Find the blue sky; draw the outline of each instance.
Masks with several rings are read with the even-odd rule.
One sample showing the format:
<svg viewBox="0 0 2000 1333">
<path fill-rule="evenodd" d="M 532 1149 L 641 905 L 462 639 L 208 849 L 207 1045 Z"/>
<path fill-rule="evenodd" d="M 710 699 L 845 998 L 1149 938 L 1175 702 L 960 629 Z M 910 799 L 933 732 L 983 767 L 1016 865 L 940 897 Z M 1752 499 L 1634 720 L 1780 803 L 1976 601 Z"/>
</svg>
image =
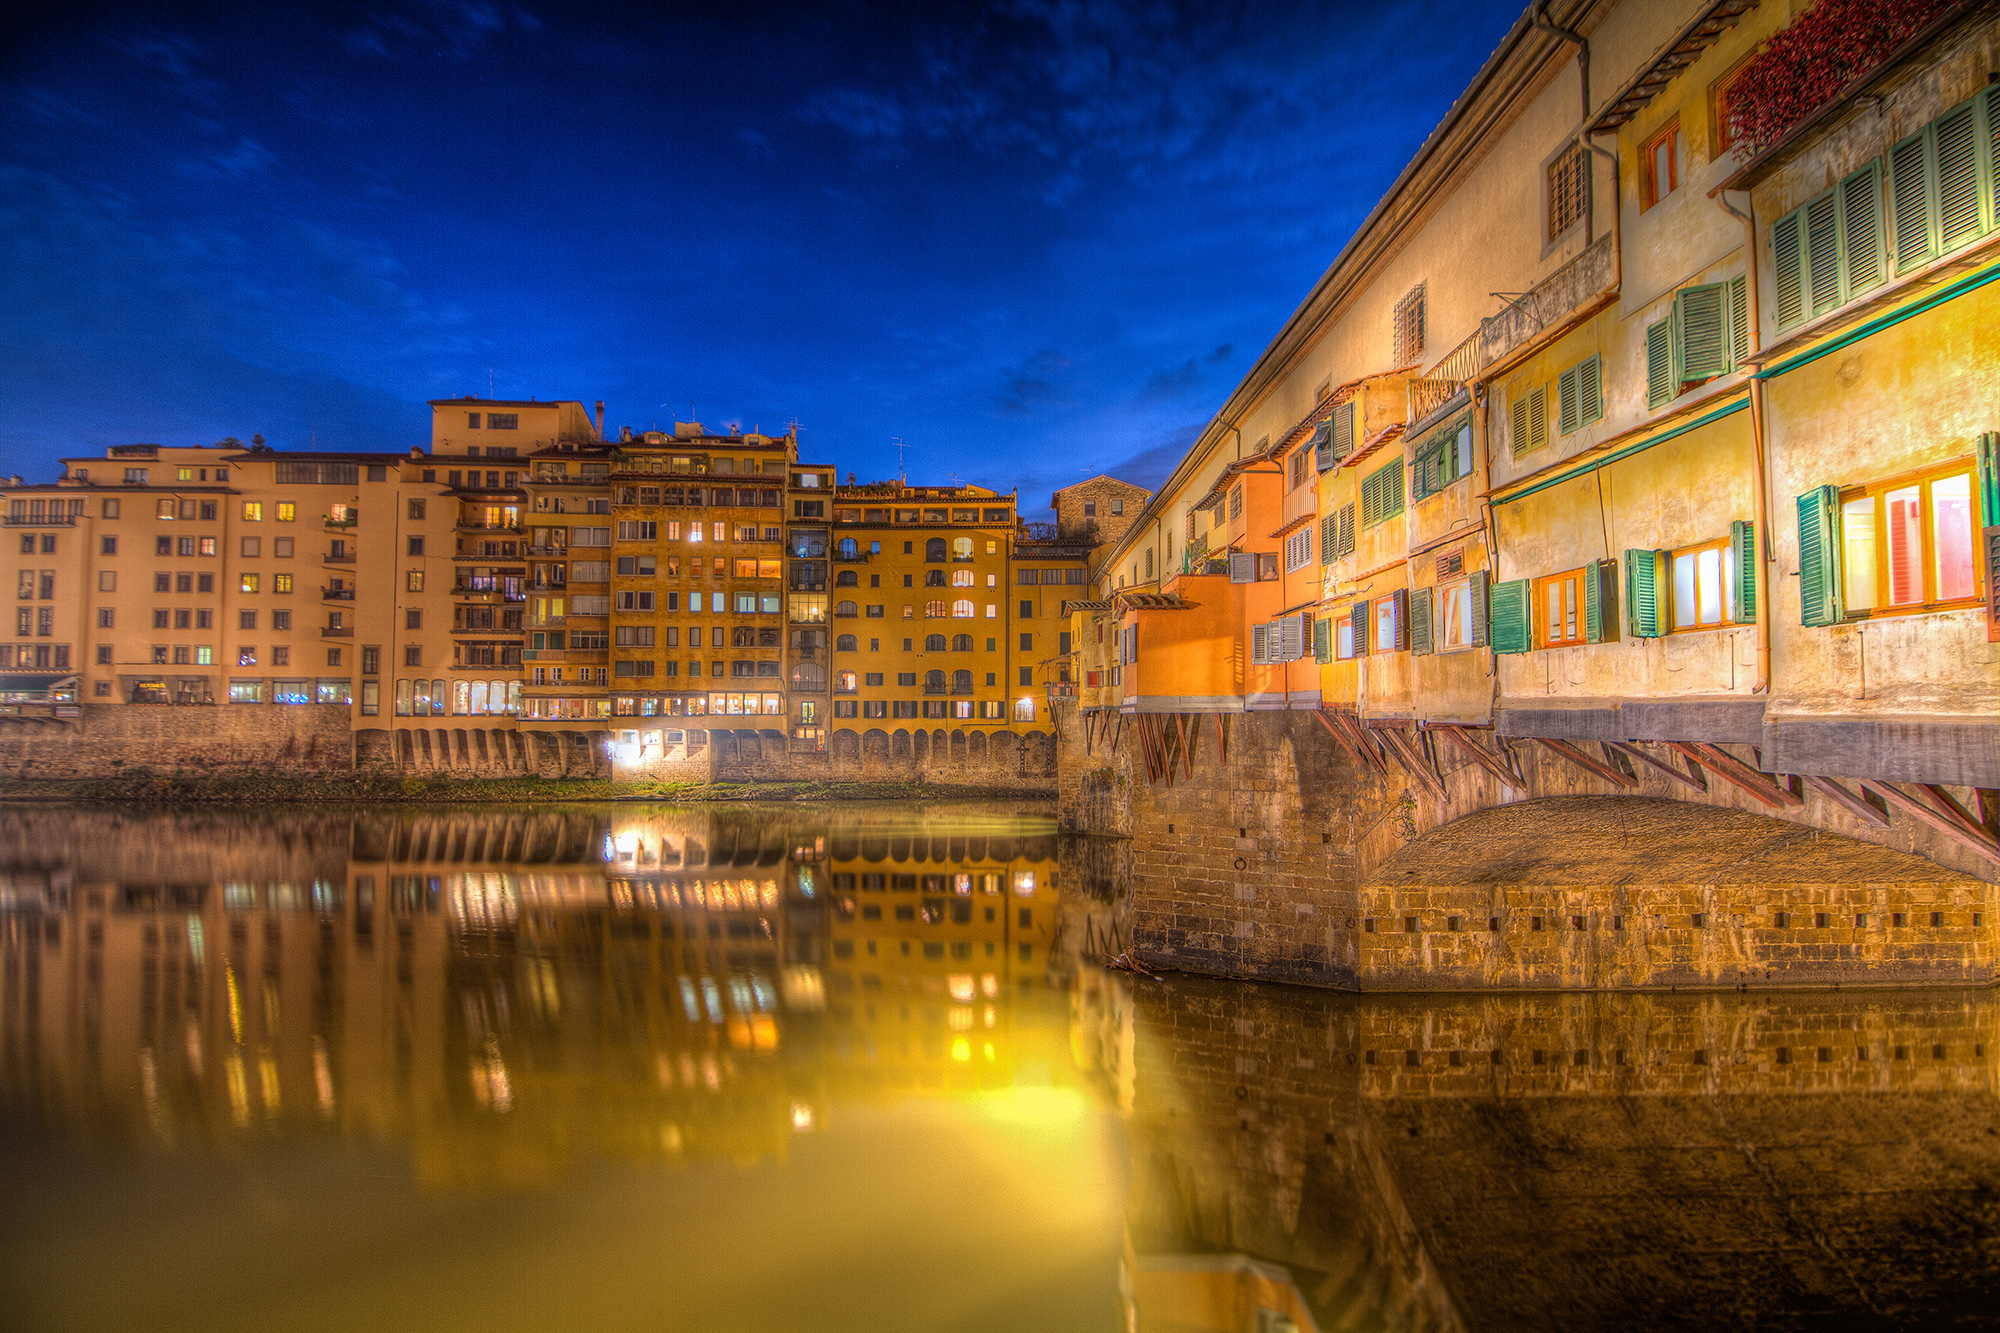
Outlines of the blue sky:
<svg viewBox="0 0 2000 1333">
<path fill-rule="evenodd" d="M 427 441 L 426 398 L 481 393 L 607 401 L 607 423 L 645 428 L 682 418 L 776 429 L 796 418 L 805 455 L 869 477 L 893 475 L 902 438 L 912 479 L 1020 487 L 1031 517 L 1055 486 L 1104 470 L 1150 485 L 1192 440 L 1498 42 L 1518 12 L 1513 4 L 1227 5 L 1108 3 L 591 7 L 385 1 L 382 5 L 57 6 L 0 44 L 0 447 L 5 469 L 47 479 L 57 458 L 133 441 L 191 444 L 261 433 L 279 447 L 401 449 Z"/>
</svg>

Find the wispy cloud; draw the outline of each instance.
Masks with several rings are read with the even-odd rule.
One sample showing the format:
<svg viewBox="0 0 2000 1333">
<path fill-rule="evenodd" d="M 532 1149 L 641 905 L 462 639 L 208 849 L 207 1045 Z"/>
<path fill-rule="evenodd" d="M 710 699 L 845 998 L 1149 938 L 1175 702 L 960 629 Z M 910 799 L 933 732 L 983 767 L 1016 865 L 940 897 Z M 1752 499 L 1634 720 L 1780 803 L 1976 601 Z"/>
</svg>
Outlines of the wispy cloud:
<svg viewBox="0 0 2000 1333">
<path fill-rule="evenodd" d="M 348 33 L 344 43 L 354 54 L 398 61 L 429 54 L 459 61 L 470 59 L 494 38 L 514 27 L 524 32 L 539 33 L 543 25 L 533 15 L 482 0 L 422 0 L 418 3 L 376 11 L 365 25 Z"/>
<path fill-rule="evenodd" d="M 1003 372 L 1001 388 L 991 397 L 994 405 L 1002 415 L 1023 415 L 1043 408 L 1067 405 L 1070 400 L 1060 384 L 1072 362 L 1057 350 L 1043 350 L 1029 357 L 1018 366 Z"/>
</svg>

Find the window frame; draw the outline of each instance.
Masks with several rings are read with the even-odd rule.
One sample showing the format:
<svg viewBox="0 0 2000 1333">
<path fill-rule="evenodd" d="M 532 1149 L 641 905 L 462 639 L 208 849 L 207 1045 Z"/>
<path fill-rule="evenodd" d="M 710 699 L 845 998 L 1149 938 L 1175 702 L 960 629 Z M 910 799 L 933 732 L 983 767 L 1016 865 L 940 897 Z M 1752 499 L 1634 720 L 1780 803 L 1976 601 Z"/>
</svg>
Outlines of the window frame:
<svg viewBox="0 0 2000 1333">
<path fill-rule="evenodd" d="M 1584 580 L 1589 574 L 1591 568 L 1587 566 L 1535 578 L 1532 589 L 1535 643 L 1542 649 L 1577 646 L 1586 644 L 1584 605 Z M 1571 603 L 1565 610 L 1574 633 L 1559 638 L 1551 637 L 1547 598 L 1549 590 L 1566 584 Z"/>
<path fill-rule="evenodd" d="M 1642 213 L 1658 204 L 1678 187 L 1678 159 L 1681 150 L 1679 117 L 1675 116 L 1669 123 L 1647 139 L 1641 148 L 1641 209 Z M 1665 190 L 1661 190 L 1654 168 L 1658 150 L 1664 142 L 1668 144 L 1667 173 L 1668 179 Z"/>
<path fill-rule="evenodd" d="M 1543 256 L 1549 254 L 1589 219 L 1592 203 L 1592 174 L 1589 149 L 1574 138 L 1566 140 L 1543 160 L 1541 172 Z M 1560 195 L 1558 173 L 1570 161 L 1577 163 L 1579 201 L 1575 215 L 1565 222 L 1561 222 L 1558 207 Z"/>
<path fill-rule="evenodd" d="M 1985 599 L 1979 507 L 1979 480 L 1975 457 L 1965 454 L 1955 460 L 1866 483 L 1838 488 L 1834 519 L 1838 536 L 1843 623 L 1981 607 Z M 1850 606 L 1851 592 L 1847 578 L 1845 508 L 1857 498 L 1875 499 L 1876 562 L 1876 589 L 1886 593 L 1890 586 L 1890 542 L 1882 535 L 1886 529 L 1885 505 L 1888 494 L 1914 486 L 1920 488 L 1920 563 L 1923 600 L 1913 603 L 1880 605 L 1856 611 Z M 1968 478 L 1973 590 L 1971 597 L 1945 600 L 1935 598 L 1936 509 L 1931 497 L 1935 482 L 1962 475 Z"/>
<path fill-rule="evenodd" d="M 1733 562 L 1729 537 L 1725 536 L 1667 550 L 1663 561 L 1661 602 L 1666 621 L 1661 637 L 1729 629 L 1737 623 L 1731 620 Z M 1701 554 L 1711 550 L 1717 552 L 1717 566 L 1722 585 L 1718 592 L 1719 619 L 1714 623 L 1681 624 L 1679 614 L 1679 583 L 1677 573 L 1679 562 L 1685 557 L 1693 560 L 1697 576 L 1694 598 L 1698 617 L 1701 598 L 1699 575 Z"/>
</svg>

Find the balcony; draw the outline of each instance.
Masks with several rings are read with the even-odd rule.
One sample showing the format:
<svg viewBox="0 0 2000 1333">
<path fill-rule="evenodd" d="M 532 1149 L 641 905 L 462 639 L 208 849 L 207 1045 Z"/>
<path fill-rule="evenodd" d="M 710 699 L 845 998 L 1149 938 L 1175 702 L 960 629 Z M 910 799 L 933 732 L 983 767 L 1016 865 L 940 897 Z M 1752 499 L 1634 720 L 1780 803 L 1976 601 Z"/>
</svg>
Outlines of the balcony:
<svg viewBox="0 0 2000 1333">
<path fill-rule="evenodd" d="M 529 544 L 523 548 L 524 553 L 528 558 L 551 559 L 567 559 L 568 551 L 567 546 L 557 545 L 546 546 Z"/>
<path fill-rule="evenodd" d="M 352 565 L 356 564 L 356 555 L 351 552 L 329 552 L 322 557 L 323 564 Z"/>
<path fill-rule="evenodd" d="M 45 514 L 31 512 L 24 514 L 7 514 L 4 521 L 6 527 L 38 527 L 45 526 L 74 527 L 77 521 L 76 517 L 68 514 Z"/>
<path fill-rule="evenodd" d="M 488 524 L 462 521 L 454 526 L 456 532 L 470 534 L 497 533 L 518 534 L 521 530 L 520 522 Z"/>
<path fill-rule="evenodd" d="M 322 600 L 350 602 L 355 600 L 356 592 L 355 588 L 339 587 L 341 588 L 322 587 Z"/>
<path fill-rule="evenodd" d="M 1478 359 L 1467 367 L 1468 376 L 1473 369 L 1490 366 L 1548 330 L 1565 323 L 1572 315 L 1616 291 L 1619 284 L 1619 265 L 1614 233 L 1606 234 L 1496 316 L 1482 320 L 1477 339 Z"/>
<path fill-rule="evenodd" d="M 338 627 L 328 626 L 321 629 L 320 634 L 323 639 L 342 638 L 353 638 L 355 631 L 353 627 L 345 626 Z"/>
<path fill-rule="evenodd" d="M 872 557 L 872 553 L 868 551 L 857 550 L 853 552 L 844 552 L 836 550 L 830 558 L 836 563 L 853 564 L 867 563 Z"/>
<path fill-rule="evenodd" d="M 943 696 L 950 693 L 947 686 L 940 685 L 925 684 L 921 691 L 924 696 Z"/>
<path fill-rule="evenodd" d="M 323 516 L 323 525 L 328 530 L 344 531 L 354 529 L 358 522 L 358 515 L 351 515 L 341 518 L 337 518 L 331 515 Z"/>
</svg>

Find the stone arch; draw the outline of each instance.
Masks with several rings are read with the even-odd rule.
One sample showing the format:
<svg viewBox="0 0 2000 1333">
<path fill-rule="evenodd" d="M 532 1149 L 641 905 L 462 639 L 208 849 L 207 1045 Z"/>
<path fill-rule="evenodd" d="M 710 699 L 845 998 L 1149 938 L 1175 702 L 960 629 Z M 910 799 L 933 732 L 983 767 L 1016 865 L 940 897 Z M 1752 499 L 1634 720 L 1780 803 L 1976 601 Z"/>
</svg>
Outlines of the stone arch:
<svg viewBox="0 0 2000 1333">
<path fill-rule="evenodd" d="M 891 737 L 890 756 L 892 760 L 909 760 L 913 753 L 913 743 L 909 731 L 899 728 L 894 731 Z"/>
<path fill-rule="evenodd" d="M 989 767 L 996 776 L 1012 776 L 1018 774 L 1020 763 L 1020 738 L 1010 732 L 993 732 L 989 741 Z"/>
<path fill-rule="evenodd" d="M 1036 777 L 1052 775 L 1054 770 L 1054 747 L 1046 734 L 1039 731 L 1030 731 L 1023 738 L 1019 773 L 1024 777 Z"/>
<path fill-rule="evenodd" d="M 957 770 L 961 770 L 965 767 L 967 755 L 967 736 L 963 730 L 953 730 L 950 735 L 950 752 L 952 767 Z"/>
<path fill-rule="evenodd" d="M 859 763 L 861 750 L 861 739 L 859 734 L 851 729 L 844 728 L 834 731 L 829 742 L 829 752 L 834 763 Z"/>
<path fill-rule="evenodd" d="M 920 769 L 928 765 L 931 746 L 931 732 L 919 728 L 912 735 L 912 763 Z"/>
<path fill-rule="evenodd" d="M 861 764 L 863 776 L 873 778 L 887 776 L 889 772 L 890 740 L 887 732 L 879 728 L 871 728 L 861 735 Z"/>
<path fill-rule="evenodd" d="M 966 757 L 968 765 L 975 770 L 985 770 L 988 758 L 988 736 L 986 732 L 975 730 L 967 736 Z"/>
</svg>

